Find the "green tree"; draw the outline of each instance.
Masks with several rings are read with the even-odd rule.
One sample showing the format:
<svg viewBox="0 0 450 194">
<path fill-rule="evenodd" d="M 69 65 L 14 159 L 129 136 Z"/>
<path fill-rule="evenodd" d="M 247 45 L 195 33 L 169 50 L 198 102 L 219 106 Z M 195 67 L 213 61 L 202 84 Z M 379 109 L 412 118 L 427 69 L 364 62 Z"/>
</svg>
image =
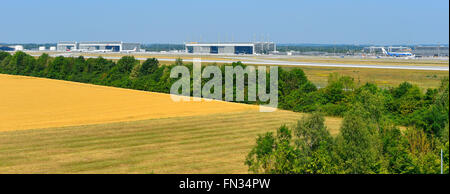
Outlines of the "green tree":
<svg viewBox="0 0 450 194">
<path fill-rule="evenodd" d="M 274 148 L 276 141 L 274 136 L 272 132 L 267 132 L 266 134 L 262 135 L 258 135 L 257 139 L 256 140 L 256 145 L 250 152 L 246 158 L 245 163 L 249 167 L 249 171 L 255 173 L 270 173 L 271 169 L 273 168 L 272 159 L 272 153 L 274 152 Z"/>
<path fill-rule="evenodd" d="M 430 105 L 422 107 L 411 115 L 410 123 L 416 127 L 421 129 L 428 133 L 439 137 L 443 135 L 443 131 L 449 121 L 449 82 L 447 77 L 442 80 L 440 88 L 436 91 L 432 101 Z"/>
<path fill-rule="evenodd" d="M 415 167 L 412 160 L 411 156 L 408 151 L 408 142 L 406 138 L 398 128 L 391 125 L 387 125 L 382 127 L 380 134 L 383 145 L 383 155 L 387 162 L 387 170 L 389 173 L 400 174 L 410 174 L 415 172 Z"/>
<path fill-rule="evenodd" d="M 407 82 L 405 82 L 401 83 L 397 88 L 393 88 L 392 87 L 391 92 L 394 98 L 399 98 L 406 94 L 410 88 L 411 89 L 413 86 L 413 85 Z"/>
<path fill-rule="evenodd" d="M 312 115 L 302 118 L 298 123 L 294 130 L 295 137 L 295 144 L 299 154 L 298 163 L 295 169 L 295 173 L 308 174 L 315 174 L 336 173 L 337 169 L 334 162 L 335 159 L 333 154 L 334 152 L 334 140 L 331 136 L 325 125 L 325 120 L 323 116 L 319 113 L 313 113 Z"/>
<path fill-rule="evenodd" d="M 303 85 L 308 82 L 308 81 L 305 74 L 302 69 L 296 68 L 295 69 L 288 71 L 280 70 L 279 73 L 279 86 L 280 90 L 283 95 L 289 95 L 289 93 L 298 89 Z M 310 84 L 308 90 L 315 90 L 310 88 L 311 86 Z"/>
<path fill-rule="evenodd" d="M 133 57 L 135 56 L 123 56 L 117 63 L 117 67 L 118 71 L 122 73 L 129 74 L 133 68 L 139 61 L 138 61 Z"/>
<path fill-rule="evenodd" d="M 325 92 L 326 98 L 327 98 L 329 103 L 335 104 L 342 101 L 344 99 L 345 95 L 344 90 L 344 86 L 342 83 L 338 82 L 332 82 L 325 88 Z"/>
<path fill-rule="evenodd" d="M 21 51 L 19 51 L 14 54 L 14 56 L 13 54 L 7 66 L 7 70 L 8 70 L 13 74 L 20 74 L 25 73 L 25 69 L 27 68 L 27 56 L 30 56 L 25 53 Z"/>
<path fill-rule="evenodd" d="M 385 173 L 383 166 L 383 162 L 381 150 L 381 142 L 379 142 L 378 131 L 373 129 L 374 127 L 372 122 L 360 116 L 361 115 L 367 115 L 367 113 L 361 106 L 356 107 L 345 115 L 340 132 L 336 140 L 337 146 L 337 152 L 339 164 L 339 168 L 345 173 L 354 174 L 364 174 Z"/>
<path fill-rule="evenodd" d="M 43 72 L 47 67 L 49 63 L 50 59 L 49 55 L 47 53 L 43 53 L 37 60 L 36 65 L 33 71 L 34 73 L 34 75 L 43 76 Z"/>
<path fill-rule="evenodd" d="M 178 58 L 176 59 L 174 64 L 177 66 L 179 66 L 183 65 L 183 60 L 180 58 Z"/>
<path fill-rule="evenodd" d="M 268 173 L 281 174 L 300 173 L 304 174 L 327 173 L 336 173 L 336 167 L 334 166 L 333 157 L 330 153 L 333 148 L 333 140 L 326 128 L 324 124 L 324 118 L 319 114 L 314 114 L 300 120 L 294 130 L 294 138 L 291 134 L 291 131 L 284 125 L 278 129 L 276 137 L 271 133 L 267 133 L 263 136 L 258 136 L 256 145 L 248 155 L 245 164 L 249 166 L 249 171 L 255 173 Z"/>
<path fill-rule="evenodd" d="M 324 117 L 319 113 L 314 113 L 310 116 L 305 117 L 298 122 L 295 128 L 294 133 L 296 137 L 295 142 L 298 148 L 307 154 L 312 151 L 317 149 L 323 141 L 328 142 L 332 142 L 332 138 L 324 123 L 325 121 Z"/>
<path fill-rule="evenodd" d="M 249 166 L 249 171 L 255 173 L 287 174 L 294 173 L 294 168 L 296 164 L 297 152 L 291 144 L 292 135 L 290 130 L 284 125 L 278 129 L 276 137 L 270 132 L 262 136 L 258 136 L 257 140 L 257 144 L 251 151 L 246 158 L 245 164 Z"/>
<path fill-rule="evenodd" d="M 145 61 L 144 62 L 141 67 L 139 71 L 140 75 L 144 75 L 142 76 L 148 75 L 153 73 L 157 70 L 159 65 L 159 61 L 155 58 L 150 58 Z"/>
<path fill-rule="evenodd" d="M 12 74 L 11 70 L 10 69 L 9 63 L 12 57 L 11 55 L 8 55 L 0 61 L 0 72 L 5 73 Z"/>
<path fill-rule="evenodd" d="M 1 64 L 2 60 L 11 55 L 7 52 L 1 51 L 0 52 L 0 62 Z"/>
</svg>

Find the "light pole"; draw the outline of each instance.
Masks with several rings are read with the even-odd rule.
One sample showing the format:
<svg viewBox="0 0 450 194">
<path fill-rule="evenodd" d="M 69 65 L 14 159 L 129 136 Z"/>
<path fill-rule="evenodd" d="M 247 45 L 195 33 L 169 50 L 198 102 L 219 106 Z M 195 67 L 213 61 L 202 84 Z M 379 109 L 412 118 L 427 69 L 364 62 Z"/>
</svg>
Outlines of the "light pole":
<svg viewBox="0 0 450 194">
<path fill-rule="evenodd" d="M 443 174 L 443 151 L 441 148 L 441 174 Z"/>
</svg>

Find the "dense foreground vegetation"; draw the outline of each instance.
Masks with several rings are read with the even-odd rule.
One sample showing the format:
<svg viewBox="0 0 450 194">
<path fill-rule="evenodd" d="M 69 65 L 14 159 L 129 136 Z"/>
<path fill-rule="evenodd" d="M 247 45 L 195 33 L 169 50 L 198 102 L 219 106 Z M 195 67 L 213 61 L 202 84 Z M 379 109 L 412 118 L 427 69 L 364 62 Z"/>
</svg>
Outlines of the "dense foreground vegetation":
<svg viewBox="0 0 450 194">
<path fill-rule="evenodd" d="M 445 172 L 448 173 L 449 97 L 449 78 L 443 80 L 440 89 L 427 89 L 425 93 L 419 87 L 405 82 L 398 86 L 388 89 L 381 89 L 374 84 L 357 85 L 351 77 L 330 74 L 327 87 L 319 89 L 309 81 L 301 69 L 287 71 L 280 69 L 279 74 L 279 108 L 301 112 L 314 112 L 312 116 L 299 121 L 298 126 L 292 129 L 282 126 L 276 135 L 269 133 L 259 136 L 257 144 L 247 158 L 246 162 L 251 172 L 278 173 L 440 173 L 440 149 L 444 151 Z M 192 64 L 183 64 L 182 60 L 177 60 L 174 65 L 160 66 L 156 59 L 148 59 L 142 63 L 130 56 L 125 56 L 116 62 L 99 57 L 86 59 L 82 57 L 74 58 L 58 57 L 52 58 L 45 54 L 36 59 L 22 52 L 17 52 L 13 55 L 0 51 L 0 73 L 34 76 L 150 91 L 169 93 L 171 85 L 177 80 L 170 78 L 170 69 L 178 65 L 185 65 L 192 71 Z M 340 133 L 337 137 L 330 136 L 324 126 L 322 114 L 345 117 Z M 398 125 L 408 126 L 406 130 L 399 130 Z M 245 66 L 238 62 L 231 65 L 235 66 Z M 202 79 L 203 84 L 209 79 Z M 245 100 L 243 103 L 252 103 Z"/>
<path fill-rule="evenodd" d="M 348 173 L 352 174 L 395 173 L 419 174 L 432 173 L 437 174 L 441 172 L 441 150 L 443 154 L 443 172 L 449 174 L 449 78 L 444 79 L 438 89 L 428 89 L 424 95 L 419 88 L 408 83 L 403 83 L 399 87 L 386 90 L 381 89 L 373 84 L 366 84 L 360 87 L 354 87 L 351 78 L 330 76 L 330 84 L 320 92 L 314 92 L 298 93 L 287 108 L 291 108 L 295 110 L 316 111 L 311 115 L 306 117 L 299 121 L 296 127 L 290 129 L 285 126 L 281 126 L 275 135 L 271 132 L 258 136 L 256 145 L 248 155 L 245 163 L 249 166 L 249 171 L 256 173 L 296 173 L 309 174 Z M 343 115 L 344 119 L 337 137 L 332 137 L 324 124 L 323 113 Z M 314 100 L 327 100 L 327 104 L 317 106 L 316 102 L 312 102 L 314 109 L 304 109 L 309 102 L 303 99 Z M 409 127 L 404 130 L 400 130 L 397 124 L 403 124 Z M 308 95 L 316 95 L 318 98 L 309 98 Z"/>
</svg>

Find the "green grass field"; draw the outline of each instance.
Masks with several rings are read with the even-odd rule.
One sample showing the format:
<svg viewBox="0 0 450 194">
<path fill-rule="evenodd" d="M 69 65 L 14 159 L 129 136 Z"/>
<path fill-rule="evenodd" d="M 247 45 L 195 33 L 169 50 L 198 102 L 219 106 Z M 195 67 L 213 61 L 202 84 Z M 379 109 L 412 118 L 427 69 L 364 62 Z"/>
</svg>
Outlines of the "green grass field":
<svg viewBox="0 0 450 194">
<path fill-rule="evenodd" d="M 203 116 L 177 117 L 172 118 L 81 126 L 57 128 L 24 130 L 0 132 L 0 173 L 247 173 L 247 168 L 244 164 L 245 157 L 255 142 L 257 135 L 269 131 L 274 131 L 283 124 L 293 125 L 303 114 L 286 111 L 280 111 L 269 113 L 262 113 L 255 111 L 250 112 L 222 113 Z M 336 134 L 340 124 L 340 119 L 334 118 L 327 118 L 327 123 L 332 134 Z"/>
</svg>

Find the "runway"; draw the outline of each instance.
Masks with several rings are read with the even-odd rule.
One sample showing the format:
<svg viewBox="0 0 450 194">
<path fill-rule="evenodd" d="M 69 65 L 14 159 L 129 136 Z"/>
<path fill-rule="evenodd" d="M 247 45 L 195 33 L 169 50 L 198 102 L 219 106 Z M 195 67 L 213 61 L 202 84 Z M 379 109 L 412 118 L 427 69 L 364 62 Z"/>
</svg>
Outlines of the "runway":
<svg viewBox="0 0 450 194">
<path fill-rule="evenodd" d="M 321 63 L 311 63 L 291 62 L 287 61 L 265 60 L 253 60 L 255 59 L 249 60 L 245 60 L 247 61 L 241 60 L 242 63 L 248 65 L 268 65 L 291 66 L 298 66 L 321 67 L 333 67 L 356 68 L 364 68 L 387 69 L 392 69 L 415 70 L 419 70 L 442 71 L 449 71 L 449 67 L 431 66 L 414 66 L 400 65 L 396 66 L 388 65 L 379 65 L 357 64 L 343 64 Z M 234 61 L 218 60 L 201 60 L 202 62 L 211 63 L 231 63 Z M 158 58 L 158 60 L 163 61 L 175 61 L 175 59 L 162 58 Z M 190 59 L 183 59 L 183 61 L 188 62 L 194 62 Z M 110 59 L 121 59 L 118 57 L 108 57 L 110 58 L 104 57 Z M 139 60 L 146 60 L 146 58 L 136 58 Z M 240 60 L 235 60 L 238 61 Z"/>
<path fill-rule="evenodd" d="M 383 65 L 361 64 L 344 64 L 322 63 L 308 63 L 285 61 L 273 60 L 255 59 L 241 58 L 229 57 L 231 60 L 213 60 L 209 59 L 205 60 L 201 60 L 201 62 L 212 63 L 231 63 L 236 61 L 240 61 L 244 64 L 249 65 L 265 65 L 272 66 L 270 65 L 285 66 L 297 66 L 320 67 L 330 67 L 353 68 L 362 68 L 385 69 L 415 70 L 441 71 L 449 71 L 449 67 L 437 66 L 425 66 L 403 65 Z M 81 55 L 77 55 L 66 53 L 63 54 L 54 54 L 50 56 L 54 57 L 58 56 L 73 57 L 77 57 Z M 167 58 L 157 57 L 158 61 L 175 61 L 176 59 L 171 58 Z M 101 56 L 106 59 L 117 60 L 122 57 Z M 193 59 L 183 59 L 184 62 L 193 62 Z M 86 58 L 96 58 L 99 56 L 83 56 Z M 136 60 L 145 60 L 148 58 L 143 58 L 137 57 Z"/>
</svg>

